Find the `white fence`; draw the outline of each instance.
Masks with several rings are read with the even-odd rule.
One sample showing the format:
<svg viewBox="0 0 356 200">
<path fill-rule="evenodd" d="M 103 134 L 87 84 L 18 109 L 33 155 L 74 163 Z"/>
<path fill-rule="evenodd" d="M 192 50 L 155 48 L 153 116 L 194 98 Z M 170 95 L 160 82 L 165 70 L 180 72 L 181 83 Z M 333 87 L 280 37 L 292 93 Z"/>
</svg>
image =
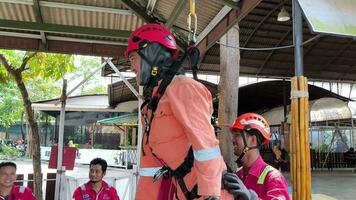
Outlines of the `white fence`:
<svg viewBox="0 0 356 200">
<path fill-rule="evenodd" d="M 106 160 L 109 166 L 117 167 L 121 167 L 126 169 L 133 165 L 137 165 L 137 155 L 136 150 L 117 150 L 95 149 L 78 149 L 77 154 L 77 156 L 75 162 L 77 164 L 89 164 L 92 159 L 96 157 L 99 157 Z M 50 160 L 51 147 L 41 147 L 41 160 L 48 161 Z"/>
</svg>

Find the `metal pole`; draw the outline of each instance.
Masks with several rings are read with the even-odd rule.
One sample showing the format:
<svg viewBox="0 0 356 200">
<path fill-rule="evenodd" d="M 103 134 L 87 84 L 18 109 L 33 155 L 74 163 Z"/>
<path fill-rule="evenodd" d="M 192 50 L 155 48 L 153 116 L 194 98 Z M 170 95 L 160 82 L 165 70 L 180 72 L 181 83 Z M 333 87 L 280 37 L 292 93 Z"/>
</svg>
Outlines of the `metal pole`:
<svg viewBox="0 0 356 200">
<path fill-rule="evenodd" d="M 286 97 L 287 99 L 286 95 L 287 97 L 286 90 L 286 82 L 284 78 L 283 81 L 283 99 L 284 115 L 284 120 L 282 121 L 287 122 L 287 101 Z"/>
<path fill-rule="evenodd" d="M 62 165 L 63 142 L 64 129 L 65 119 L 65 115 L 66 97 L 67 99 L 66 93 L 67 85 L 67 81 L 65 78 L 63 81 L 62 95 L 61 98 L 61 104 L 60 117 L 59 128 L 58 143 L 57 148 L 58 146 L 58 151 L 57 168 L 57 172 L 55 190 L 55 200 L 58 200 L 62 199 L 61 197 L 62 191 L 61 193 L 62 177 L 63 171 L 65 174 L 65 170 L 63 170 Z"/>
<path fill-rule="evenodd" d="M 138 97 L 138 93 L 134 87 L 128 82 L 124 76 L 116 67 L 110 60 L 108 61 L 107 61 L 111 68 L 119 75 L 122 80 L 129 88 L 134 94 L 137 98 Z"/>
<path fill-rule="evenodd" d="M 141 150 L 143 134 L 141 120 L 141 111 L 142 110 L 138 109 L 138 127 L 137 146 L 137 165 L 135 173 L 134 173 L 136 177 L 137 178 L 133 179 L 133 183 L 135 180 L 137 184 L 139 177 L 140 160 L 141 154 L 142 153 Z M 141 98 L 139 97 L 143 95 L 143 86 L 139 86 L 139 95 L 140 93 L 138 100 L 138 108 L 140 108 L 143 102 Z M 132 199 L 135 199 L 136 189 L 136 184 L 132 184 Z"/>
<path fill-rule="evenodd" d="M 295 76 L 302 76 L 304 72 L 303 65 L 303 45 L 302 47 L 303 39 L 303 31 L 302 16 L 302 12 L 297 0 L 293 0 L 293 39 L 295 47 L 294 51 L 295 59 Z"/>
</svg>

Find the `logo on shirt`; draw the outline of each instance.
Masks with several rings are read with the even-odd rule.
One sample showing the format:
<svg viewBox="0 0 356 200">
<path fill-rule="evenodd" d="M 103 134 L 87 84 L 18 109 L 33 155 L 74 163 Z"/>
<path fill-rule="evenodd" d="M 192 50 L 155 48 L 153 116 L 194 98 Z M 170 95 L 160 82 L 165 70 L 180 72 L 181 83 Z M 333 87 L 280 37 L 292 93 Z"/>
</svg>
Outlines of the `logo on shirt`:
<svg viewBox="0 0 356 200">
<path fill-rule="evenodd" d="M 83 196 L 83 200 L 90 200 L 90 195 L 88 194 L 84 194 Z"/>
</svg>

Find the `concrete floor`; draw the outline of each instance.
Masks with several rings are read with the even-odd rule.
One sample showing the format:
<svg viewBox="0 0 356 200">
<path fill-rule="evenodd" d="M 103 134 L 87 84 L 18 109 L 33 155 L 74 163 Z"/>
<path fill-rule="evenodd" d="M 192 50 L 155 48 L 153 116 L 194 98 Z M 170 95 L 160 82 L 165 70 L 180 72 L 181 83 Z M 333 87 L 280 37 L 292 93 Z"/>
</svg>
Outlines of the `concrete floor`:
<svg viewBox="0 0 356 200">
<path fill-rule="evenodd" d="M 327 170 L 321 171 L 312 171 L 312 186 L 313 200 L 356 200 L 356 173 L 352 173 L 352 169 L 339 169 L 332 172 L 325 171 Z M 290 185 L 290 175 L 285 173 L 285 175 Z"/>
</svg>

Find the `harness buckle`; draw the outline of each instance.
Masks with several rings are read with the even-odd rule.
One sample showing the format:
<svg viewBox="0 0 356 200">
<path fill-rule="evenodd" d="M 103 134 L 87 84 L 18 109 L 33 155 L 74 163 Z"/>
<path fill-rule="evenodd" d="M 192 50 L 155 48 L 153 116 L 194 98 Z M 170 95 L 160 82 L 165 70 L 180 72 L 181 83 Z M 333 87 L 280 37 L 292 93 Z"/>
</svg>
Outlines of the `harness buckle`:
<svg viewBox="0 0 356 200">
<path fill-rule="evenodd" d="M 155 182 L 162 178 L 162 177 L 165 178 L 169 178 L 171 175 L 171 170 L 166 166 L 164 166 L 154 174 L 153 178 L 153 182 Z"/>
<path fill-rule="evenodd" d="M 158 67 L 152 67 L 151 74 L 152 76 L 156 76 L 158 73 Z"/>
<path fill-rule="evenodd" d="M 145 127 L 145 132 L 148 133 L 150 129 L 150 124 L 147 114 L 146 113 L 142 116 L 144 117 Z"/>
</svg>

